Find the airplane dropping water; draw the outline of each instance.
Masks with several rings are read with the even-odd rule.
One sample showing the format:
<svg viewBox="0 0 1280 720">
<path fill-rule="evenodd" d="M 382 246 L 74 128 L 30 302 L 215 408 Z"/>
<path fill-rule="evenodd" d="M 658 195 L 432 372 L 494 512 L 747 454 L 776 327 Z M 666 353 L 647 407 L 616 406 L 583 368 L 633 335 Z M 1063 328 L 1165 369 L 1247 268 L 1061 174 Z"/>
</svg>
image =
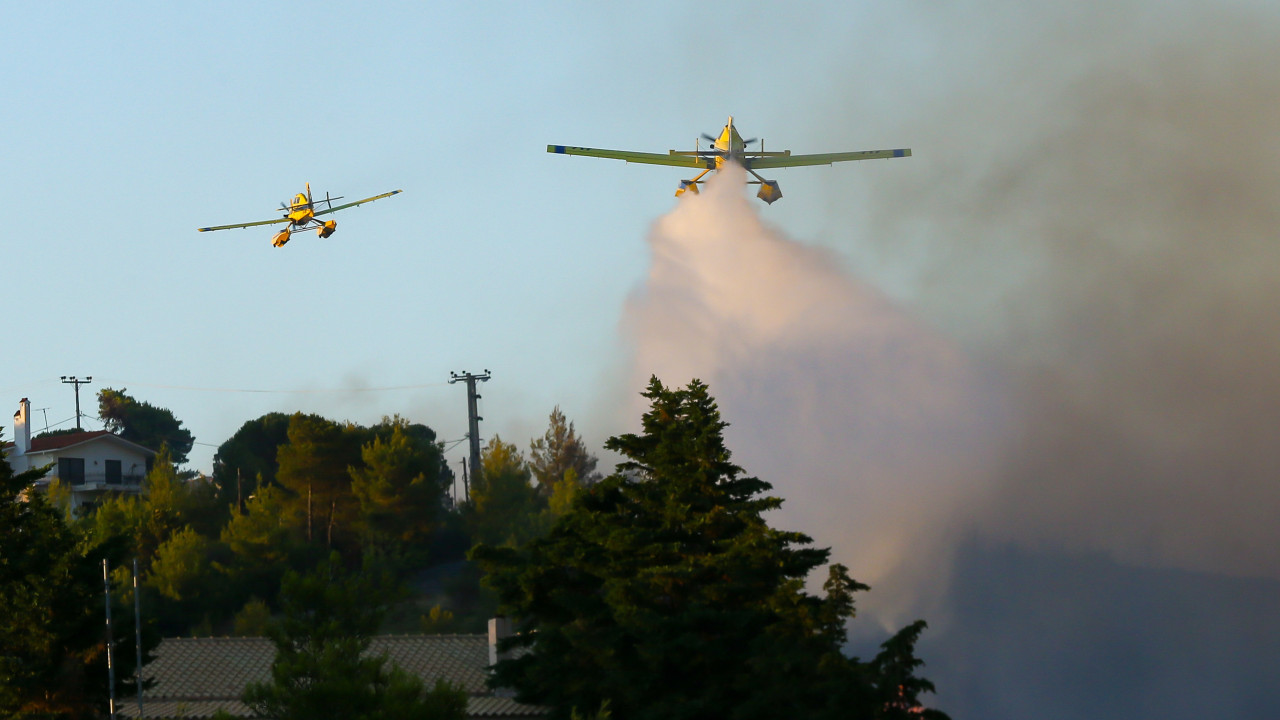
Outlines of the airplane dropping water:
<svg viewBox="0 0 1280 720">
<path fill-rule="evenodd" d="M 838 162 L 905 157 L 911 156 L 911 149 L 900 149 L 797 155 L 792 155 L 790 150 L 765 152 L 762 139 L 742 139 L 731 116 L 718 136 L 701 135 L 712 144 L 705 151 L 696 144 L 693 151 L 669 150 L 667 154 L 599 149 L 559 145 L 547 145 L 549 153 L 617 159 L 640 163 L 704 169 L 690 180 L 682 180 L 675 194 L 681 197 L 686 191 L 698 193 L 698 186 L 706 175 L 723 167 L 725 163 L 732 162 L 742 166 L 754 179 L 747 183 L 760 185 L 757 196 L 766 203 L 771 204 L 782 197 L 778 183 L 761 177 L 755 170 L 800 166 L 827 165 Z M 759 142 L 759 150 L 748 150 L 749 146 Z"/>
</svg>

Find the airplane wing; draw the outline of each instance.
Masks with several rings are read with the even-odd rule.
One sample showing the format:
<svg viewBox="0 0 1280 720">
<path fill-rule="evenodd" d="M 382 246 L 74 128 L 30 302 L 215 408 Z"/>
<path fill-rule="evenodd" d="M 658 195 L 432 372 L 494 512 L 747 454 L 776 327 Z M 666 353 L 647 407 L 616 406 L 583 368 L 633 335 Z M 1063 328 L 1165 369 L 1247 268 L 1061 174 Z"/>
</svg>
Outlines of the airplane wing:
<svg viewBox="0 0 1280 720">
<path fill-rule="evenodd" d="M 798 155 L 785 155 L 753 158 L 748 160 L 750 169 L 762 169 L 801 166 L 823 165 L 838 162 L 888 158 L 911 157 L 911 149 L 892 149 L 887 150 Z"/>
<path fill-rule="evenodd" d="M 277 219 L 245 223 L 199 228 L 198 231 L 202 232 L 228 229 L 243 228 L 255 226 L 288 222 L 288 217 Z"/>
<path fill-rule="evenodd" d="M 702 157 L 690 154 L 666 154 L 610 150 L 558 145 L 547 145 L 548 153 L 584 156 L 624 160 L 628 162 L 694 168 L 715 168 L 715 157 Z"/>
<path fill-rule="evenodd" d="M 317 211 L 313 215 L 320 215 L 327 214 L 341 210 L 395 195 L 403 191 L 401 189 L 392 191 L 349 203 L 323 210 Z"/>
</svg>

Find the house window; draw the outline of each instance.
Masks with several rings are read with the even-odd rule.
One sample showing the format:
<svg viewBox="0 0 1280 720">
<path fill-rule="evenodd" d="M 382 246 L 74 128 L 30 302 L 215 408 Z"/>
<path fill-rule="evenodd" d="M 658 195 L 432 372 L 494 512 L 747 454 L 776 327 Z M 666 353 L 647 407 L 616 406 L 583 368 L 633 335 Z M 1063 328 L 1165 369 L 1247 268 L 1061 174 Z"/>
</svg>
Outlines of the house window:
<svg viewBox="0 0 1280 720">
<path fill-rule="evenodd" d="M 58 476 L 62 481 L 72 485 L 83 485 L 85 481 L 85 462 L 83 458 L 67 458 L 65 457 L 58 460 Z"/>
<path fill-rule="evenodd" d="M 105 469 L 105 480 L 107 484 L 113 484 L 117 485 L 122 484 L 122 464 L 120 460 L 111 460 L 109 459 L 104 461 Z"/>
</svg>

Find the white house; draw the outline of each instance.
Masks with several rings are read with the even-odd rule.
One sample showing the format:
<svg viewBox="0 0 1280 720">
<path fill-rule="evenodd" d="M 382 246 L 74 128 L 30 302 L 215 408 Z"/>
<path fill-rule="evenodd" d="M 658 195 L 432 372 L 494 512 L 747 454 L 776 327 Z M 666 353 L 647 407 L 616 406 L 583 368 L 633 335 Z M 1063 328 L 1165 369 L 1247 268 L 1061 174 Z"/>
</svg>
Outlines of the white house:
<svg viewBox="0 0 1280 720">
<path fill-rule="evenodd" d="M 71 490 L 72 510 L 97 503 L 103 495 L 110 493 L 139 493 L 142 489 L 142 483 L 155 452 L 137 444 L 123 439 L 105 430 L 80 432 L 31 438 L 30 401 L 23 397 L 14 416 L 14 441 L 3 445 L 4 458 L 16 473 L 52 464 L 50 472 L 35 484 L 37 489 L 45 490 L 52 479 L 57 478 Z"/>
</svg>

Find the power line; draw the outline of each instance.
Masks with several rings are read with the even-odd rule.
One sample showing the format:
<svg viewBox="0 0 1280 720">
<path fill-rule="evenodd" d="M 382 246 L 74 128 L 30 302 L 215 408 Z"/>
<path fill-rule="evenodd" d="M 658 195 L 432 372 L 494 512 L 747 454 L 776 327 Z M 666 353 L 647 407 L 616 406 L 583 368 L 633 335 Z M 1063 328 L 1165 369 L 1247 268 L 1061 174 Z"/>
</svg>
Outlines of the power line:
<svg viewBox="0 0 1280 720">
<path fill-rule="evenodd" d="M 443 447 L 442 452 L 446 454 L 462 442 L 466 442 L 468 438 L 464 436 L 463 438 L 455 440 L 441 441 Z"/>
<path fill-rule="evenodd" d="M 271 394 L 319 394 L 328 393 L 337 394 L 357 392 L 383 392 L 409 390 L 444 386 L 449 383 L 444 382 L 396 386 L 301 389 L 277 389 L 209 387 L 128 382 L 115 379 L 108 379 L 101 382 L 108 382 L 125 386 L 204 392 L 230 393 Z"/>
</svg>

